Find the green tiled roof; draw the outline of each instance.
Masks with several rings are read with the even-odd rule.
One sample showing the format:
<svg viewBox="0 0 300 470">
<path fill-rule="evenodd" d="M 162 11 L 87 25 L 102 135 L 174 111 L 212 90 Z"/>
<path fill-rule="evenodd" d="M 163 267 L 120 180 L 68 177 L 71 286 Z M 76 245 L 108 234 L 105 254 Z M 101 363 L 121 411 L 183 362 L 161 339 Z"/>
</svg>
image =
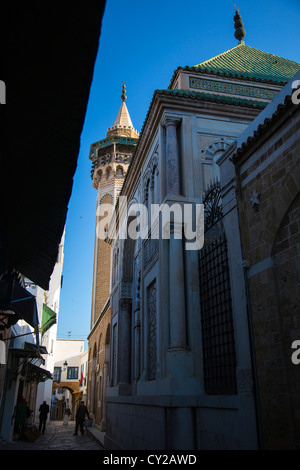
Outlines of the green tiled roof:
<svg viewBox="0 0 300 470">
<path fill-rule="evenodd" d="M 240 98 L 223 95 L 213 94 L 214 93 L 197 92 L 185 90 L 171 89 L 162 89 L 160 90 L 155 90 L 155 94 L 173 95 L 174 96 L 184 97 L 193 100 L 204 101 L 208 101 L 225 104 L 231 104 L 236 105 L 253 108 L 264 109 L 268 103 L 264 101 L 252 100 L 244 98 Z"/>
<path fill-rule="evenodd" d="M 206 61 L 200 63 L 192 67 L 186 67 L 189 69 L 225 76 L 231 76 L 267 82 L 272 82 L 278 84 L 285 84 L 293 77 L 300 68 L 300 63 L 285 59 L 270 53 L 265 52 L 241 43 L 231 49 L 216 56 Z"/>
</svg>

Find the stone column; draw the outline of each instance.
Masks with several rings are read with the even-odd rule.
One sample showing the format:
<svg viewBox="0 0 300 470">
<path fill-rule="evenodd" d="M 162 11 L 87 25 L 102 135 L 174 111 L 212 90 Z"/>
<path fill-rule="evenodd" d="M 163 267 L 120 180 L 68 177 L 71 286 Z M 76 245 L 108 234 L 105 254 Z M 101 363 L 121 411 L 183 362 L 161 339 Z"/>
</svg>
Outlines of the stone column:
<svg viewBox="0 0 300 470">
<path fill-rule="evenodd" d="M 131 300 L 122 298 L 120 301 L 120 326 L 119 330 L 120 334 L 119 339 L 119 381 L 119 385 L 125 385 L 130 384 L 130 379 L 131 345 L 131 326 Z"/>
<path fill-rule="evenodd" d="M 180 194 L 180 184 L 179 161 L 179 153 L 177 137 L 177 126 L 180 121 L 175 118 L 166 118 L 165 122 L 166 132 L 166 168 L 167 190 L 167 194 L 178 195 Z"/>
<path fill-rule="evenodd" d="M 186 324 L 185 301 L 184 266 L 183 241 L 182 238 L 182 224 L 177 221 L 173 221 L 170 225 L 169 258 L 169 282 L 170 290 L 169 294 L 170 318 L 170 340 L 169 349 L 185 349 L 186 345 Z M 166 134 L 166 174 L 167 200 L 173 196 L 179 196 L 181 187 L 180 180 L 180 172 L 179 151 L 177 135 L 177 127 L 180 121 L 178 118 L 167 117 L 165 120 Z"/>
<path fill-rule="evenodd" d="M 163 200 L 166 194 L 166 161 L 165 163 L 166 155 L 166 143 L 165 145 L 166 137 L 166 130 L 164 126 L 164 123 L 162 123 L 159 129 L 159 142 L 160 140 L 159 149 L 159 196 L 157 201 L 155 202 L 159 203 L 159 199 Z"/>
<path fill-rule="evenodd" d="M 171 223 L 170 230 L 169 256 L 170 276 L 170 349 L 186 349 L 186 326 L 185 301 L 184 265 L 182 231 L 182 224 L 174 222 L 175 223 Z"/>
</svg>

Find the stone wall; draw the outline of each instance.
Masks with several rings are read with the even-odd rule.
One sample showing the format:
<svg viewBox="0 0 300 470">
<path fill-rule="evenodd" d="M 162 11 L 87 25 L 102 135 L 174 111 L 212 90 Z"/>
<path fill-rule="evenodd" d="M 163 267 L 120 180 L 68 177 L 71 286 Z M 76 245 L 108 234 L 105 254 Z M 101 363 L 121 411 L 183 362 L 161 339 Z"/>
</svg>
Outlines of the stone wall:
<svg viewBox="0 0 300 470">
<path fill-rule="evenodd" d="M 299 286 L 300 282 L 300 234 L 299 230 L 300 210 L 300 119 L 299 108 L 290 103 L 273 121 L 271 126 L 266 126 L 262 136 L 254 141 L 238 158 L 236 164 L 238 187 L 238 199 L 243 255 L 248 265 L 248 279 L 260 401 L 261 411 L 263 444 L 266 449 L 300 449 L 300 428 L 299 371 L 291 360 L 292 351 L 291 346 L 293 341 L 300 338 Z"/>
<path fill-rule="evenodd" d="M 154 397 L 147 396 L 137 400 L 132 397 L 108 397 L 107 410 L 109 418 L 105 440 L 105 449 L 110 450 L 191 450 L 196 449 L 210 450 L 255 449 L 255 439 L 249 439 L 248 445 L 243 439 L 248 429 L 241 429 L 241 417 L 237 397 L 216 397 L 212 400 L 198 397 L 183 396 L 181 400 L 173 400 L 166 396 Z M 250 428 L 252 427 L 253 415 L 249 415 L 247 422 Z M 248 439 L 250 435 L 248 431 Z"/>
</svg>

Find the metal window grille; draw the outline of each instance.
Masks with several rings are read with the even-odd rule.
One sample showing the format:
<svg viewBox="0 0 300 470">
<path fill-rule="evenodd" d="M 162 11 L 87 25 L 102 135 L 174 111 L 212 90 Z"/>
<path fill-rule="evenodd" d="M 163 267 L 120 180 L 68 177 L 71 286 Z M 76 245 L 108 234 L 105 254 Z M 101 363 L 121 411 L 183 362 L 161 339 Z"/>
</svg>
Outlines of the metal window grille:
<svg viewBox="0 0 300 470">
<path fill-rule="evenodd" d="M 237 393 L 236 380 L 236 358 L 230 283 L 227 247 L 227 243 L 225 234 L 211 243 L 203 247 L 199 254 L 200 286 L 200 292 L 202 331 L 204 378 L 205 390 L 207 394 L 220 394 L 224 395 Z"/>
</svg>

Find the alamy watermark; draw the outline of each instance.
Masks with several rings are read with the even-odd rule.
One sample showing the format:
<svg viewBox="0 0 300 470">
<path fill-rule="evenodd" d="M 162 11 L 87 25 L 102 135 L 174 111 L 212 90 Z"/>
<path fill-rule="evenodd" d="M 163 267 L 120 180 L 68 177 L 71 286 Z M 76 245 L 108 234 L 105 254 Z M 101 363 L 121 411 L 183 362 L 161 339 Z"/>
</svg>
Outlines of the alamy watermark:
<svg viewBox="0 0 300 470">
<path fill-rule="evenodd" d="M 300 104 L 300 80 L 294 80 L 292 84 L 292 89 L 295 89 L 292 94 L 291 97 L 293 104 L 296 104 L 294 105 Z"/>
<path fill-rule="evenodd" d="M 300 363 L 300 340 L 294 340 L 291 346 L 292 349 L 295 349 L 291 356 L 291 360 L 294 365 L 299 365 Z"/>
<path fill-rule="evenodd" d="M 0 80 L 0 104 L 6 104 L 6 86 L 4 81 Z"/>
<path fill-rule="evenodd" d="M 204 243 L 204 205 L 193 203 L 182 203 L 174 202 L 171 204 L 153 204 L 148 208 L 146 205 L 138 203 L 127 205 L 127 196 L 120 196 L 118 206 L 115 212 L 113 205 L 104 203 L 98 206 L 97 213 L 99 220 L 97 223 L 97 237 L 103 240 L 107 238 L 114 239 L 118 236 L 119 239 L 125 239 L 129 238 L 133 240 L 142 239 L 185 239 L 185 250 L 198 250 L 202 248 Z M 119 222 L 117 231 L 116 224 L 117 218 Z"/>
</svg>

